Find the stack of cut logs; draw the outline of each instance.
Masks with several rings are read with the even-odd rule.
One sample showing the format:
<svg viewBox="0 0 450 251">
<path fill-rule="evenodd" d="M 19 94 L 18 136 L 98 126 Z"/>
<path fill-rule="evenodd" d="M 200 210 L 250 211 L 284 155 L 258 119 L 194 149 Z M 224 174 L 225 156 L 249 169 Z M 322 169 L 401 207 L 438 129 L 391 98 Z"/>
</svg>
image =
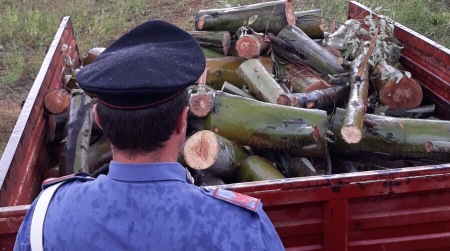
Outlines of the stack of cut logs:
<svg viewBox="0 0 450 251">
<path fill-rule="evenodd" d="M 434 106 L 422 104 L 422 88 L 398 62 L 400 46 L 394 43 L 393 26 L 384 19 L 367 17 L 363 20 L 349 20 L 331 33 L 325 32 L 321 10 L 294 11 L 290 1 L 282 0 L 231 8 L 202 10 L 196 13 L 195 30 L 189 32 L 201 45 L 207 58 L 207 66 L 197 85 L 190 86 L 190 107 L 188 134 L 178 161 L 189 169 L 199 185 L 212 185 L 368 170 L 375 170 L 450 162 L 450 122 L 433 118 Z M 52 140 L 67 138 L 59 166 L 59 175 L 81 170 L 94 174 L 112 158 L 108 140 L 101 136 L 101 130 L 96 127 L 89 110 L 95 100 L 78 88 L 73 88 L 71 96 L 65 89 L 51 90 L 47 95 L 62 100 L 61 106 L 69 106 L 68 121 L 64 121 L 61 115 L 53 115 L 59 123 L 66 123 L 67 133 L 54 133 Z M 83 59 L 84 66 L 91 62 L 103 49 L 94 47 Z M 65 83 L 69 89 L 76 85 L 76 69 L 73 74 L 67 76 Z M 56 114 L 66 109 L 45 104 L 50 112 Z"/>
</svg>

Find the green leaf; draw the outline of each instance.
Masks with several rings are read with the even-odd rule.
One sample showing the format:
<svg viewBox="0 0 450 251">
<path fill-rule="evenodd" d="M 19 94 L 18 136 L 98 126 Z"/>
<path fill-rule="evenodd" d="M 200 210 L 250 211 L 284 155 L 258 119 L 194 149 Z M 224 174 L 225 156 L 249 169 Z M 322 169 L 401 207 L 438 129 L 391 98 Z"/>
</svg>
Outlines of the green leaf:
<svg viewBox="0 0 450 251">
<path fill-rule="evenodd" d="M 252 24 L 258 17 L 258 15 L 253 15 L 255 16 L 250 17 L 248 22 L 248 26 Z"/>
</svg>

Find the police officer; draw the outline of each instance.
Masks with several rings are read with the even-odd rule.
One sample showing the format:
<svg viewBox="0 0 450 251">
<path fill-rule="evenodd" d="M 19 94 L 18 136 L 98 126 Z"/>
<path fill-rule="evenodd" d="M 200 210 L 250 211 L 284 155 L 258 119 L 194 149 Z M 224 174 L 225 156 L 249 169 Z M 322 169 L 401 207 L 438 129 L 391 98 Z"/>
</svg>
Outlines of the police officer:
<svg viewBox="0 0 450 251">
<path fill-rule="evenodd" d="M 128 32 L 110 46 L 92 63 L 81 69 L 77 77 L 80 87 L 86 91 L 97 95 L 98 101 L 94 109 L 95 118 L 112 144 L 113 159 L 107 175 L 101 175 L 96 179 L 80 174 L 43 183 L 43 191 L 30 208 L 19 230 L 14 250 L 209 250 L 285 250 L 271 222 L 263 210 L 261 200 L 227 190 L 202 188 L 193 185 L 185 169 L 176 162 L 179 150 L 184 142 L 187 124 L 188 98 L 186 87 L 195 83 L 205 69 L 205 59 L 197 42 L 186 32 L 164 21 L 148 21 Z"/>
</svg>

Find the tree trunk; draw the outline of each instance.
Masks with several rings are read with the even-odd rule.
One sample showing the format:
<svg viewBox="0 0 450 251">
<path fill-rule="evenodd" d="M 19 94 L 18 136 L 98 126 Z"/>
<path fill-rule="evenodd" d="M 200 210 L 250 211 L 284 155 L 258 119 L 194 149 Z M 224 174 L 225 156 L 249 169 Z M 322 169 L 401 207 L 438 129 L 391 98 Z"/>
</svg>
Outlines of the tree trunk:
<svg viewBox="0 0 450 251">
<path fill-rule="evenodd" d="M 421 118 L 425 118 L 429 117 L 434 113 L 435 109 L 435 105 L 424 105 L 426 106 L 421 106 L 416 108 L 408 109 L 388 109 L 383 113 L 387 116 L 400 117 Z"/>
<path fill-rule="evenodd" d="M 402 118 L 398 118 L 368 114 L 366 114 L 364 121 L 364 127 L 362 140 L 356 144 L 349 144 L 342 140 L 340 129 L 342 127 L 345 114 L 344 110 L 338 108 L 333 118 L 332 130 L 336 137 L 333 149 L 336 153 L 345 153 L 378 152 L 407 157 L 416 158 L 421 158 L 450 162 L 450 154 L 443 150 L 427 152 L 427 143 L 431 141 L 442 142 L 450 142 L 450 121 Z"/>
<path fill-rule="evenodd" d="M 88 52 L 84 54 L 82 58 L 82 62 L 83 66 L 86 66 L 96 60 L 97 58 L 106 48 L 102 47 L 93 47 L 95 48 L 91 48 Z"/>
<path fill-rule="evenodd" d="M 228 55 L 230 47 L 231 37 L 230 32 L 226 31 L 219 31 L 215 32 L 211 31 L 189 31 L 189 32 L 197 41 L 202 47 L 210 49 L 221 53 L 224 55 Z"/>
<path fill-rule="evenodd" d="M 287 99 L 289 102 L 289 98 L 287 97 L 285 92 L 280 86 L 273 78 L 269 72 L 265 68 L 263 64 L 257 59 L 249 59 L 240 65 L 239 69 L 241 75 L 245 80 L 250 90 L 259 100 L 275 104 L 280 97 Z"/>
<path fill-rule="evenodd" d="M 207 58 L 207 66 L 208 64 L 206 83 L 210 86 L 217 90 L 220 90 L 224 82 L 226 81 L 235 85 L 240 88 L 245 84 L 245 81 L 238 72 L 239 66 L 247 60 L 239 57 L 224 57 L 220 58 Z M 269 57 L 262 57 L 259 59 L 269 73 L 273 72 L 272 68 L 273 66 L 272 59 Z"/>
<path fill-rule="evenodd" d="M 254 155 L 249 157 L 243 162 L 241 167 L 239 168 L 237 182 L 246 182 L 267 180 L 276 179 L 283 179 L 286 177 L 282 173 L 278 171 L 278 170 L 274 164 L 268 160 L 262 157 Z"/>
<path fill-rule="evenodd" d="M 189 114 L 190 116 L 199 117 L 204 117 L 211 111 L 213 104 L 213 99 L 211 91 L 206 93 L 199 93 L 191 94 L 189 104 Z"/>
<path fill-rule="evenodd" d="M 362 74 L 361 79 L 358 75 L 359 68 L 363 59 L 366 55 L 367 51 L 367 46 L 363 53 L 358 56 L 353 62 L 350 70 L 352 76 L 350 80 L 351 89 L 348 101 L 346 108 L 346 113 L 342 128 L 341 129 L 341 134 L 344 140 L 349 143 L 352 144 L 360 142 L 362 138 L 363 123 L 365 114 L 367 109 L 368 97 L 369 84 L 368 69 L 367 65 L 364 65 L 363 76 Z"/>
<path fill-rule="evenodd" d="M 346 71 L 340 64 L 338 59 L 332 54 L 321 46 L 316 43 L 311 39 L 300 29 L 294 26 L 287 26 L 275 37 L 268 35 L 269 41 L 273 49 L 279 56 L 292 63 L 299 64 L 305 64 L 310 66 L 321 74 L 325 80 L 329 79 L 328 75 L 332 75 L 344 73 Z M 343 79 L 343 84 L 347 83 L 347 79 Z"/>
<path fill-rule="evenodd" d="M 270 153 L 267 155 L 263 155 L 269 160 L 274 161 L 279 170 L 288 178 L 309 176 L 331 174 L 331 166 L 329 169 L 327 166 L 326 159 L 312 158 L 298 157 L 283 153 Z"/>
<path fill-rule="evenodd" d="M 293 64 L 289 64 L 285 65 L 278 64 L 278 78 L 282 79 L 282 82 L 286 83 L 286 86 L 291 89 L 295 93 L 299 93 L 308 92 L 316 90 L 329 88 L 332 86 L 324 80 L 318 76 L 312 73 L 312 69 L 310 70 L 305 66 L 301 67 Z"/>
<path fill-rule="evenodd" d="M 286 7 L 289 3 L 289 1 L 276 1 L 254 4 L 230 8 L 202 10 L 198 11 L 195 18 L 195 26 L 196 30 L 217 31 L 228 31 L 233 34 L 241 27 L 247 26 L 257 32 L 265 33 L 270 32 L 276 34 L 288 24 L 287 15 L 294 17 L 294 11 L 289 7 L 286 11 Z M 252 16 L 257 16 L 256 20 L 248 26 L 249 20 Z"/>
<path fill-rule="evenodd" d="M 323 158 L 326 152 L 327 146 L 326 140 L 327 136 L 328 120 L 326 112 L 321 110 L 304 109 L 285 106 L 276 105 L 227 94 L 219 91 L 215 93 L 213 111 L 205 119 L 205 129 L 211 130 L 228 139 L 256 149 L 265 150 L 286 151 L 299 156 L 306 156 Z"/>
<path fill-rule="evenodd" d="M 201 47 L 203 53 L 206 59 L 215 58 L 222 58 L 224 57 L 223 53 L 218 52 L 210 49 L 208 48 Z"/>
<path fill-rule="evenodd" d="M 221 91 L 235 95 L 237 95 L 248 98 L 253 99 L 257 99 L 249 93 L 225 81 L 221 89 Z"/>
<path fill-rule="evenodd" d="M 57 114 L 62 113 L 68 109 L 70 104 L 70 93 L 66 90 L 62 88 L 55 88 L 50 90 L 45 94 L 44 99 L 44 106 L 49 113 L 53 114 Z"/>
<path fill-rule="evenodd" d="M 198 185 L 199 186 L 211 186 L 224 185 L 225 183 L 222 179 L 217 177 L 210 173 L 201 172 L 201 174 L 197 175 L 195 178 L 196 182 Z"/>
<path fill-rule="evenodd" d="M 66 164 L 64 170 L 66 175 L 75 173 L 82 170 L 85 171 L 87 167 L 87 162 L 89 146 L 93 118 L 92 107 L 92 99 L 84 93 L 76 94 L 71 98 L 70 106 L 69 121 L 67 125 L 68 131 L 65 155 Z"/>
<path fill-rule="evenodd" d="M 324 38 L 323 44 L 328 45 L 326 46 L 334 47 L 338 49 L 343 50 L 347 49 L 348 45 L 348 41 L 349 41 L 357 37 L 361 28 L 361 23 L 357 20 L 353 19 L 349 19 L 337 30 L 331 34 L 325 39 Z"/>
<path fill-rule="evenodd" d="M 291 101 L 291 106 L 302 108 L 306 108 L 311 109 L 311 108 L 324 110 L 332 106 L 337 106 L 347 101 L 349 94 L 350 86 L 334 86 L 327 89 L 317 90 L 307 93 L 297 93 L 287 94 L 287 95 Z M 283 105 L 289 105 L 284 103 L 282 99 L 277 103 Z"/>
<path fill-rule="evenodd" d="M 265 36 L 262 36 L 254 34 L 249 34 L 251 35 L 245 35 L 239 38 L 236 43 L 236 50 L 238 54 L 238 56 L 243 58 L 250 59 L 258 58 L 259 56 L 269 48 L 269 44 L 265 41 Z"/>
<path fill-rule="evenodd" d="M 194 134 L 186 141 L 183 149 L 183 153 L 186 164 L 193 169 L 206 171 L 220 178 L 228 177 L 234 175 L 244 159 L 248 158 L 248 153 L 243 148 L 237 144 L 208 130 L 203 130 Z"/>
<path fill-rule="evenodd" d="M 298 27 L 310 37 L 310 38 L 315 39 L 323 39 L 324 37 L 324 32 L 323 15 L 321 10 L 319 9 L 315 9 L 317 10 L 312 10 L 296 12 L 294 13 L 296 20 L 296 26 Z"/>
<path fill-rule="evenodd" d="M 423 95 L 421 86 L 413 79 L 405 76 L 402 77 L 399 82 L 397 77 L 400 73 L 399 70 L 391 66 L 384 61 L 376 65 L 375 70 L 374 70 L 377 76 L 374 81 L 375 87 L 379 93 L 380 99 L 383 105 L 389 106 L 390 109 L 409 109 L 417 107 L 422 103 Z M 387 78 L 386 76 L 392 76 Z"/>
<path fill-rule="evenodd" d="M 87 166 L 87 170 L 84 170 L 88 173 L 91 174 L 104 165 L 110 162 L 112 159 L 111 143 L 110 142 L 106 137 L 102 137 L 99 141 L 94 144 L 90 146 L 88 154 L 87 162 L 88 162 Z"/>
</svg>

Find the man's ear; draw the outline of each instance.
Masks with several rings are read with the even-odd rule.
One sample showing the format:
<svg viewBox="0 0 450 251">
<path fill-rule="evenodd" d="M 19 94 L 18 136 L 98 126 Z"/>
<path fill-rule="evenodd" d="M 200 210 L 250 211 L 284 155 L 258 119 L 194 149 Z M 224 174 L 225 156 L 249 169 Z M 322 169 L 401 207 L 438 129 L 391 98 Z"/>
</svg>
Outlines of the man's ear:
<svg viewBox="0 0 450 251">
<path fill-rule="evenodd" d="M 187 126 L 188 112 L 189 108 L 190 107 L 186 106 L 179 115 L 178 118 L 176 129 L 176 133 L 181 134 L 181 133 L 185 133 Z"/>
<path fill-rule="evenodd" d="M 97 104 L 94 104 L 93 108 L 92 109 L 94 114 L 94 118 L 97 125 L 102 129 L 103 129 L 100 123 L 100 122 L 97 111 Z"/>
</svg>

